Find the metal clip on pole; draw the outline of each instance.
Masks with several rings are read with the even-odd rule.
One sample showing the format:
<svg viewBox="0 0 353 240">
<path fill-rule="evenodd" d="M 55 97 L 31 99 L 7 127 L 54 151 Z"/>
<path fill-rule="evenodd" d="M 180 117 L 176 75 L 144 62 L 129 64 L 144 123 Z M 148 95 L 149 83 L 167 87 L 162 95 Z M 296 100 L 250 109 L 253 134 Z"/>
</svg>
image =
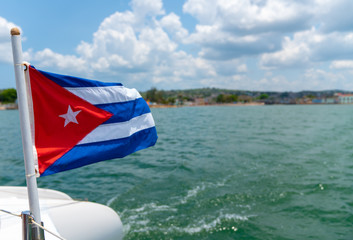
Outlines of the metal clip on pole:
<svg viewBox="0 0 353 240">
<path fill-rule="evenodd" d="M 24 211 L 21 213 L 22 223 L 22 239 L 25 240 L 45 240 L 44 235 L 44 230 L 41 228 L 40 228 L 32 223 L 33 219 L 33 217 L 30 212 L 31 211 Z M 41 224 L 43 227 L 43 222 Z"/>
</svg>

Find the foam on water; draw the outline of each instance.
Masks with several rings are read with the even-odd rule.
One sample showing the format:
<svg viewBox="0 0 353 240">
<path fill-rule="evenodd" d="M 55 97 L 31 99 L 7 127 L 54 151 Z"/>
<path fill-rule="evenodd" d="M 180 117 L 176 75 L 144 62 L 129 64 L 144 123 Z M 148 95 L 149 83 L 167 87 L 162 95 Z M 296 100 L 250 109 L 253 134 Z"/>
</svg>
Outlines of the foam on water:
<svg viewBox="0 0 353 240">
<path fill-rule="evenodd" d="M 188 225 L 183 227 L 179 226 L 175 226 L 174 223 L 161 225 L 153 226 L 148 225 L 149 220 L 143 221 L 135 220 L 139 217 L 128 218 L 130 219 L 129 223 L 124 225 L 124 232 L 128 233 L 128 232 L 132 233 L 155 232 L 153 231 L 162 232 L 166 232 L 171 233 L 175 232 L 180 233 L 186 233 L 191 235 L 202 232 L 222 231 L 227 230 L 231 230 L 236 231 L 238 227 L 234 226 L 223 226 L 221 222 L 227 221 L 231 221 L 235 223 L 242 221 L 246 221 L 250 218 L 255 216 L 243 216 L 236 214 L 226 214 L 220 213 L 218 217 L 215 218 L 208 221 L 204 219 L 199 219 Z M 138 225 L 141 227 L 137 228 L 131 229 L 131 225 Z"/>
</svg>

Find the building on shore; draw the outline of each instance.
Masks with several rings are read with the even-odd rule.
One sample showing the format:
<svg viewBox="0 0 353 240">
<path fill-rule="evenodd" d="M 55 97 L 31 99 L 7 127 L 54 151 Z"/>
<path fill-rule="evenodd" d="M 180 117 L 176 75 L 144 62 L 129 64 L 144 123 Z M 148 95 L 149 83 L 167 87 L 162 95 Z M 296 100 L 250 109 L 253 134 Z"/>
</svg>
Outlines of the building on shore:
<svg viewBox="0 0 353 240">
<path fill-rule="evenodd" d="M 312 99 L 312 104 L 335 104 L 339 103 L 338 98 L 336 97 L 329 97 L 325 98 L 316 98 Z"/>
<path fill-rule="evenodd" d="M 341 104 L 353 104 L 353 94 L 345 94 L 339 93 L 337 94 L 338 98 L 338 102 Z"/>
<path fill-rule="evenodd" d="M 13 110 L 18 109 L 18 107 L 17 103 L 1 104 L 0 102 L 0 110 Z"/>
</svg>

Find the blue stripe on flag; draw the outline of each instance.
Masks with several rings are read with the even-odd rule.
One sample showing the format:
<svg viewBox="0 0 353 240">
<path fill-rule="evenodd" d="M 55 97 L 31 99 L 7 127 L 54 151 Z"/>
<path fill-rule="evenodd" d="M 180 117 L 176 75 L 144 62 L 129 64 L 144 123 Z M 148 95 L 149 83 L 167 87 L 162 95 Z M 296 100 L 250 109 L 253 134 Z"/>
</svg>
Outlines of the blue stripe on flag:
<svg viewBox="0 0 353 240">
<path fill-rule="evenodd" d="M 44 75 L 45 77 L 50 79 L 62 87 L 66 88 L 85 87 L 94 87 L 115 86 L 122 86 L 122 84 L 120 83 L 108 83 L 92 80 L 81 78 L 64 75 L 52 73 L 47 72 L 40 70 L 37 69 L 40 73 Z"/>
<path fill-rule="evenodd" d="M 138 132 L 134 134 L 127 138 L 117 139 L 108 141 L 91 143 L 87 144 L 78 145 L 76 146 L 46 169 L 46 170 L 41 176 L 51 175 L 55 173 L 80 167 L 90 164 L 106 160 L 117 158 L 122 158 L 130 154 L 135 152 L 149 147 L 155 145 L 158 137 L 157 136 L 156 128 L 152 127 Z"/>
<path fill-rule="evenodd" d="M 151 112 L 149 107 L 145 100 L 143 98 L 139 98 L 133 101 L 114 103 L 104 104 L 100 104 L 94 105 L 97 107 L 107 111 L 113 114 L 114 114 L 111 118 L 107 120 L 104 124 L 119 122 L 123 122 L 128 121 L 133 118 L 142 115 L 146 113 L 150 113 Z"/>
</svg>

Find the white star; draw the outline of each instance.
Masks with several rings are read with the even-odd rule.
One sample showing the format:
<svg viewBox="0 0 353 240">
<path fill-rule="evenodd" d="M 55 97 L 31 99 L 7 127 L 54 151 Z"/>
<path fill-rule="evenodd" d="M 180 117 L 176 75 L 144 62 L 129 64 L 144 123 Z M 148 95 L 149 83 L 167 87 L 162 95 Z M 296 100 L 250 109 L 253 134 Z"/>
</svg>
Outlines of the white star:
<svg viewBox="0 0 353 240">
<path fill-rule="evenodd" d="M 71 122 L 78 124 L 77 119 L 76 121 L 76 117 L 81 111 L 81 110 L 73 112 L 69 104 L 68 109 L 68 110 L 66 114 L 59 115 L 59 117 L 61 117 L 65 119 L 64 127 L 66 127 L 67 124 Z"/>
</svg>

